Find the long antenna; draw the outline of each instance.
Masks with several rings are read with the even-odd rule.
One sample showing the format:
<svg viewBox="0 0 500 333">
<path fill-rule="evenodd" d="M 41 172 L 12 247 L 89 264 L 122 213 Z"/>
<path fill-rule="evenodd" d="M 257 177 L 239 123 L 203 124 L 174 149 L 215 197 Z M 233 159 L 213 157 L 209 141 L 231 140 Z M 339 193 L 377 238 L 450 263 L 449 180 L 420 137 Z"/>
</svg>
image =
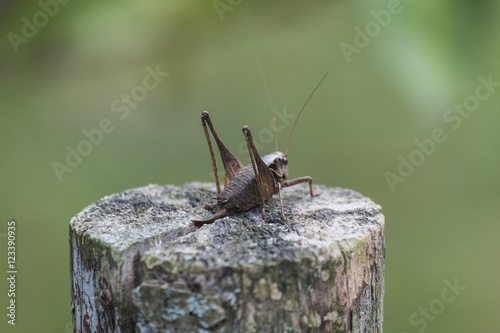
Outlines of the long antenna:
<svg viewBox="0 0 500 333">
<path fill-rule="evenodd" d="M 260 71 L 261 76 L 266 92 L 269 104 L 270 104 L 273 122 L 274 127 L 275 141 L 275 151 L 278 151 L 278 139 L 276 121 L 273 104 L 272 101 L 268 87 L 263 69 L 261 63 L 259 56 L 258 55 L 256 56 Z"/>
<path fill-rule="evenodd" d="M 285 156 L 287 156 L 288 151 L 290 144 L 293 132 L 299 118 L 309 101 L 319 87 L 322 83 L 328 74 L 328 72 L 327 72 L 310 95 L 303 106 L 296 119 L 291 131 L 288 142 L 287 147 L 285 152 Z"/>
</svg>

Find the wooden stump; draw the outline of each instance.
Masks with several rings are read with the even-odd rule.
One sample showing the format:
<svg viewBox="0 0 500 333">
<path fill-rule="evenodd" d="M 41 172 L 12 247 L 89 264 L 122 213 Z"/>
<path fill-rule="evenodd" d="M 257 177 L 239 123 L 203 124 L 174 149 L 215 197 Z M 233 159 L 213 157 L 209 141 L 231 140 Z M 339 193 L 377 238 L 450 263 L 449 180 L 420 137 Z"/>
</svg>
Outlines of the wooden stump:
<svg viewBox="0 0 500 333">
<path fill-rule="evenodd" d="M 215 195 L 215 186 L 203 183 L 191 183 L 181 187 L 152 185 L 105 197 L 84 209 L 70 222 L 71 273 L 73 322 L 75 332 L 377 332 L 382 332 L 384 281 L 384 218 L 378 205 L 354 191 L 314 185 L 319 197 L 310 198 L 307 187 L 295 186 L 284 190 L 285 213 L 293 222 L 285 223 L 280 220 L 279 202 L 276 197 L 269 201 L 268 221 L 262 221 L 260 208 L 231 215 L 197 230 L 190 221 L 209 216 L 211 212 L 195 207 L 214 202 L 208 198 Z"/>
</svg>

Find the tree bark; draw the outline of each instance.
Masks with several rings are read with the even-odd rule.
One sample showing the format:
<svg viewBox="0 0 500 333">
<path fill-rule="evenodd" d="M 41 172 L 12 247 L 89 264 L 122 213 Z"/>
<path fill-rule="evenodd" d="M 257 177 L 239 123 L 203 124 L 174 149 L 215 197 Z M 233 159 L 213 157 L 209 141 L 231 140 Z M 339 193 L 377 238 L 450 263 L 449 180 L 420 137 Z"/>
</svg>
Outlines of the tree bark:
<svg viewBox="0 0 500 333">
<path fill-rule="evenodd" d="M 182 187 L 152 185 L 105 197 L 89 206 L 71 220 L 70 227 L 71 273 L 73 322 L 75 332 L 375 332 L 382 332 L 384 281 L 384 217 L 379 206 L 355 191 L 314 185 L 320 196 L 311 198 L 307 186 L 295 186 L 284 190 L 285 214 L 292 222 L 281 222 L 279 200 L 275 197 L 268 202 L 269 210 L 267 221 L 262 221 L 259 207 L 246 212 L 233 214 L 197 230 L 190 221 L 211 216 L 211 212 L 196 207 L 214 202 L 208 198 L 215 196 L 214 185 L 202 183 L 190 183 Z"/>
</svg>

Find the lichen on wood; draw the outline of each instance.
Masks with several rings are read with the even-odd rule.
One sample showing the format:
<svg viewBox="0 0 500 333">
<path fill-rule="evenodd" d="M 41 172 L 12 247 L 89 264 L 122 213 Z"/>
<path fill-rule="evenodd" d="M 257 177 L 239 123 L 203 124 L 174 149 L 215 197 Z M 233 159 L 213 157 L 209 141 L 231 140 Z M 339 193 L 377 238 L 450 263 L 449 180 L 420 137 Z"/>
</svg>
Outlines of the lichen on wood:
<svg viewBox="0 0 500 333">
<path fill-rule="evenodd" d="M 197 208 L 210 202 L 215 190 L 212 184 L 192 183 L 182 187 L 151 185 L 106 197 L 89 206 L 71 220 L 70 227 L 72 297 L 74 328 L 79 332 L 382 332 L 384 280 L 384 219 L 380 207 L 367 198 L 351 190 L 314 186 L 321 196 L 311 198 L 305 185 L 288 188 L 284 191 L 285 214 L 292 222 L 281 222 L 278 199 L 269 200 L 268 221 L 262 221 L 260 208 L 231 215 L 198 229 L 192 225 L 191 220 L 208 216 L 210 212 Z"/>
</svg>

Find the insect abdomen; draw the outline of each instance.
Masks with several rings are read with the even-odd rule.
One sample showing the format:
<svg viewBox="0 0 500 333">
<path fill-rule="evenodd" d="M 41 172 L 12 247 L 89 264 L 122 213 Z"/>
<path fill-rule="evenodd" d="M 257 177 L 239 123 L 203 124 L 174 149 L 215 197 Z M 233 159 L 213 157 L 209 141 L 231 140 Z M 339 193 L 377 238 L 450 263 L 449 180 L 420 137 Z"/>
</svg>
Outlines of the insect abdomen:
<svg viewBox="0 0 500 333">
<path fill-rule="evenodd" d="M 219 201 L 220 205 L 226 207 L 228 210 L 241 211 L 247 210 L 255 206 L 260 204 L 260 195 L 255 176 L 253 170 L 252 165 L 247 165 L 238 172 L 225 187 L 219 196 Z M 265 198 L 266 200 L 270 198 Z"/>
</svg>

